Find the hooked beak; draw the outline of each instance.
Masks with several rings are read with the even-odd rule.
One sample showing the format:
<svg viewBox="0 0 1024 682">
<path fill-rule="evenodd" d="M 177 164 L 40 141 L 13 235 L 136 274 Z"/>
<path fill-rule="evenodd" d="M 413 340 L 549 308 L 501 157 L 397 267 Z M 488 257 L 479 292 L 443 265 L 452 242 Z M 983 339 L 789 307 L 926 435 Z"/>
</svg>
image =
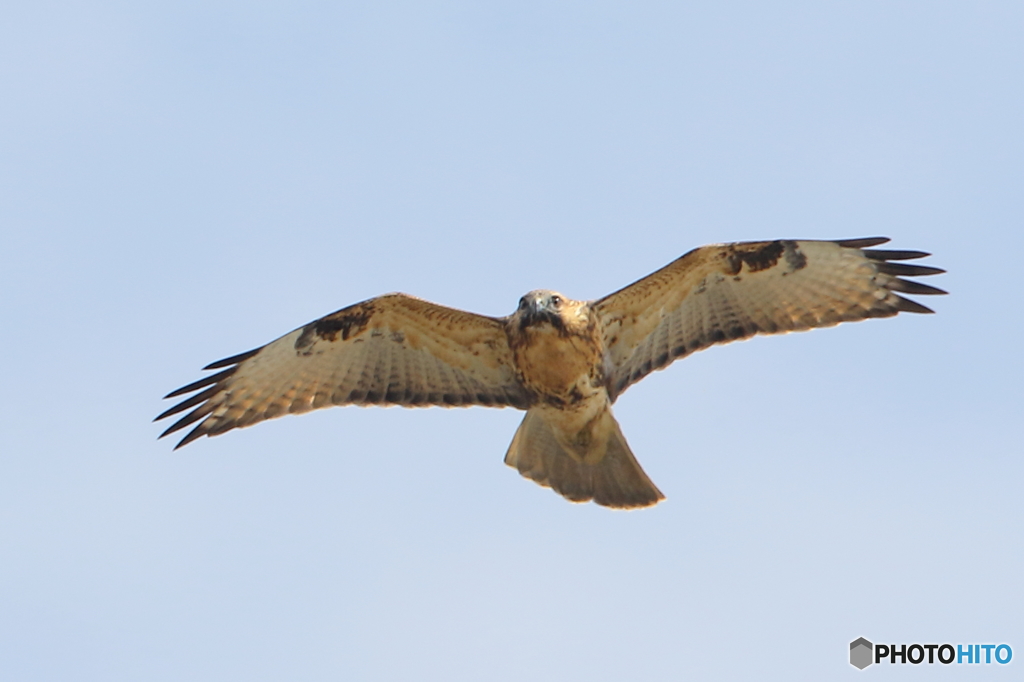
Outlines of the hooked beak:
<svg viewBox="0 0 1024 682">
<path fill-rule="evenodd" d="M 525 314 L 529 317 L 536 317 L 547 311 L 543 304 L 542 296 L 539 294 L 525 296 L 524 300 L 526 305 Z"/>
</svg>

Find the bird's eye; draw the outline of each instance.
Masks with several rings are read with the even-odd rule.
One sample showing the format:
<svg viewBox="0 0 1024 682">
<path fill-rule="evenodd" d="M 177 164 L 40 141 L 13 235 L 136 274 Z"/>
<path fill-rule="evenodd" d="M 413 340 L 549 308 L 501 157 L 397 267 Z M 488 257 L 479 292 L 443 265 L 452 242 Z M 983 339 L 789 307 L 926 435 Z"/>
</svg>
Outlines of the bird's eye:
<svg viewBox="0 0 1024 682">
<path fill-rule="evenodd" d="M 562 304 L 562 298 L 559 296 L 555 295 L 550 298 L 551 305 L 558 306 Z"/>
<path fill-rule="evenodd" d="M 519 308 L 522 309 L 526 307 L 527 306 L 527 302 L 525 297 L 522 297 L 519 302 Z"/>
</svg>

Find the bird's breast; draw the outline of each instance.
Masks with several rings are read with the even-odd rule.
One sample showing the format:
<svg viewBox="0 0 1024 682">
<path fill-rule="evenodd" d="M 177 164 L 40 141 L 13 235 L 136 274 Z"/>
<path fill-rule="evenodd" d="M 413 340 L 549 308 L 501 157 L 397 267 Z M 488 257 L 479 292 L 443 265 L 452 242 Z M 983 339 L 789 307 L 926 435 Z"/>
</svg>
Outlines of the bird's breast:
<svg viewBox="0 0 1024 682">
<path fill-rule="evenodd" d="M 517 370 L 525 386 L 543 402 L 556 407 L 568 407 L 580 404 L 605 392 L 603 370 L 602 353 L 596 340 L 584 335 L 566 335 L 546 326 L 539 328 L 526 330 L 512 350 Z"/>
</svg>

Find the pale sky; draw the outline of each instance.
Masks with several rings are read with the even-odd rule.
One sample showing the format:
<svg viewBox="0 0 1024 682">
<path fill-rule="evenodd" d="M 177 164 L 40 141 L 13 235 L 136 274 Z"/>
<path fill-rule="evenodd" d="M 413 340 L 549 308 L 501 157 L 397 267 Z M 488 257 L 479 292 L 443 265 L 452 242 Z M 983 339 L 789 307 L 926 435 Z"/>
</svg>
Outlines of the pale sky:
<svg viewBox="0 0 1024 682">
<path fill-rule="evenodd" d="M 433 680 L 826 679 L 944 677 L 968 671 L 883 664 L 860 673 L 847 662 L 849 641 L 1010 644 L 1024 661 L 1024 531 L 1020 259 L 1024 249 L 1024 6 L 1020 2 L 758 2 L 270 3 L 214 2 L 13 2 L 0 22 L 0 383 L 0 675 L 10 680 Z M 199 377 L 206 363 L 256 347 L 328 312 L 385 292 L 402 291 L 473 312 L 505 316 L 531 288 L 552 288 L 578 299 L 597 299 L 702 244 L 746 239 L 863 237 L 889 235 L 892 248 L 927 250 L 948 274 L 927 279 L 952 295 L 922 301 L 938 311 L 734 344 L 695 354 L 633 386 L 616 404 L 616 415 L 642 465 L 668 499 L 653 509 L 625 513 L 567 502 L 501 463 L 522 413 L 514 410 L 335 408 L 200 440 L 175 453 L 151 419 L 167 406 L 160 396 Z M 1009 679 L 1014 671 L 994 665 L 972 668 L 975 679 Z"/>
</svg>

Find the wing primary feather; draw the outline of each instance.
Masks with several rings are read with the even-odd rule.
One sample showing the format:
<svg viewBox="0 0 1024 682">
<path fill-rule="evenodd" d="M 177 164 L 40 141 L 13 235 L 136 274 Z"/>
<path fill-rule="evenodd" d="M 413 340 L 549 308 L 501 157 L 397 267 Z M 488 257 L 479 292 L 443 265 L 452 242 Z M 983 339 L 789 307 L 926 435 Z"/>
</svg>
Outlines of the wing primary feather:
<svg viewBox="0 0 1024 682">
<path fill-rule="evenodd" d="M 923 314 L 934 314 L 933 310 L 912 300 L 900 296 L 896 296 L 897 301 L 896 310 L 903 312 L 907 312 Z"/>
<path fill-rule="evenodd" d="M 882 250 L 866 249 L 862 251 L 863 255 L 872 260 L 881 261 L 918 259 L 930 256 L 930 253 L 916 250 Z"/>
<path fill-rule="evenodd" d="M 886 237 L 872 237 L 870 238 L 861 238 L 840 240 L 836 240 L 835 243 L 843 247 L 861 249 L 886 243 L 890 241 L 890 239 Z"/>
<path fill-rule="evenodd" d="M 156 417 L 153 421 L 159 421 L 165 418 L 183 411 L 202 402 L 216 394 L 223 387 L 215 385 L 199 393 L 186 400 L 171 407 Z"/>
<path fill-rule="evenodd" d="M 235 372 L 238 367 L 231 367 L 218 373 L 210 375 L 178 389 L 164 396 L 165 399 L 176 397 L 199 389 L 219 381 Z"/>
<path fill-rule="evenodd" d="M 941 274 L 947 272 L 943 269 L 934 267 L 914 265 L 884 261 L 880 261 L 875 266 L 877 270 L 886 274 L 897 276 L 927 276 Z"/>
<path fill-rule="evenodd" d="M 213 409 L 207 405 L 198 407 L 194 410 L 181 418 L 165 430 L 158 438 L 162 438 L 183 428 L 207 415 Z"/>
<path fill-rule="evenodd" d="M 253 356 L 263 348 L 261 347 L 240 354 L 219 360 L 209 364 L 203 368 L 205 370 L 218 369 L 232 365 L 236 365 Z"/>
<path fill-rule="evenodd" d="M 904 293 L 920 295 L 943 295 L 948 293 L 941 289 L 914 281 L 897 278 L 893 278 L 886 284 L 886 288 Z"/>
<path fill-rule="evenodd" d="M 204 421 L 191 430 L 181 441 L 175 445 L 174 450 L 179 449 L 205 434 L 206 432 L 203 428 L 205 421 Z"/>
</svg>

